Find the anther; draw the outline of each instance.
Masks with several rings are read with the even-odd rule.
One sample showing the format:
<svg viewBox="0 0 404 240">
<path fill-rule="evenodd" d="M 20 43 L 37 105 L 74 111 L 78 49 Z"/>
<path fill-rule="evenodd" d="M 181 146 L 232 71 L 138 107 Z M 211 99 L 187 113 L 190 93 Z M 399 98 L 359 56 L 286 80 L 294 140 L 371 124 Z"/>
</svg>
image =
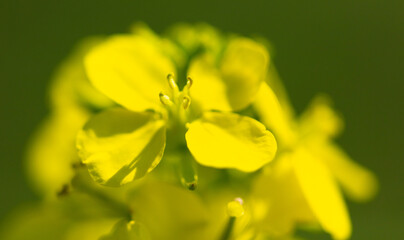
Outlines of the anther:
<svg viewBox="0 0 404 240">
<path fill-rule="evenodd" d="M 167 75 L 167 77 L 168 83 L 170 88 L 174 90 L 174 89 L 177 90 L 178 90 L 178 86 L 175 81 L 174 79 L 174 75 L 170 73 L 170 74 Z"/>
<path fill-rule="evenodd" d="M 191 77 L 188 76 L 187 79 L 187 84 L 186 85 L 188 89 L 191 88 L 192 84 L 193 86 L 193 81 Z"/>
<path fill-rule="evenodd" d="M 170 106 L 174 103 L 170 100 L 169 96 L 165 95 L 164 93 L 160 92 L 159 94 L 159 98 L 161 103 L 166 106 Z"/>
<path fill-rule="evenodd" d="M 189 107 L 191 103 L 191 98 L 188 96 L 184 96 L 183 99 L 182 104 L 184 109 L 187 110 Z"/>
</svg>

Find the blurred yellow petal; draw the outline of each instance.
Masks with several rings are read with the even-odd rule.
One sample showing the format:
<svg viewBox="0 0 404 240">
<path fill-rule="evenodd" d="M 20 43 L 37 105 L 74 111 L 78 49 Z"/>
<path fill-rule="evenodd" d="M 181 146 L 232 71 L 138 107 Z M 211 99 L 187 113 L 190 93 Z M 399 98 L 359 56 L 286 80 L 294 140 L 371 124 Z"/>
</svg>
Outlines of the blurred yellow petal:
<svg viewBox="0 0 404 240">
<path fill-rule="evenodd" d="M 68 240 L 84 239 L 87 240 L 98 240 L 100 236 L 105 235 L 111 228 L 118 218 L 108 215 L 112 212 L 110 208 L 98 200 L 90 197 L 86 194 L 73 194 L 59 199 L 56 201 L 48 201 L 27 206 L 21 207 L 8 216 L 0 227 L 0 239 L 5 240 L 57 240 L 61 239 Z"/>
<path fill-rule="evenodd" d="M 146 39 L 151 43 L 159 48 L 162 52 L 164 54 L 172 60 L 176 67 L 178 69 L 184 66 L 187 58 L 187 53 L 185 52 L 175 43 L 169 39 L 161 37 L 157 34 L 144 23 L 142 22 L 135 22 L 131 28 L 131 32 L 136 35 L 140 36 Z M 179 76 L 178 80 L 187 80 L 181 78 L 187 76 Z"/>
<path fill-rule="evenodd" d="M 63 236 L 66 234 L 67 228 L 70 222 L 69 219 L 60 217 L 60 210 L 54 207 L 49 207 L 37 204 L 33 207 L 21 207 L 6 218 L 6 221 L 3 221 L 0 230 L 0 239 L 11 240 L 24 240 L 31 239 L 38 240 L 36 239 L 46 240 L 63 239 Z"/>
<path fill-rule="evenodd" d="M 290 118 L 293 118 L 295 115 L 295 113 L 292 105 L 286 90 L 278 73 L 273 63 L 271 63 L 269 67 L 268 72 L 266 79 L 265 79 L 267 84 L 268 84 L 275 94 L 283 110 L 285 115 Z"/>
<path fill-rule="evenodd" d="M 259 115 L 260 121 L 272 131 L 273 131 L 278 140 L 280 145 L 292 145 L 296 141 L 297 137 L 293 127 L 294 127 L 292 120 L 288 118 L 288 116 L 282 108 L 279 102 L 277 97 L 272 90 L 266 83 L 262 83 L 253 106 Z"/>
<path fill-rule="evenodd" d="M 231 40 L 225 51 L 220 67 L 222 77 L 227 86 L 227 95 L 233 110 L 240 110 L 248 106 L 255 98 L 255 96 L 259 89 L 266 75 L 269 62 L 269 56 L 266 48 L 258 43 L 246 38 L 237 38 L 232 40 Z"/>
<path fill-rule="evenodd" d="M 49 116 L 39 129 L 30 142 L 27 154 L 27 169 L 30 181 L 29 182 L 34 185 L 35 189 L 47 197 L 51 198 L 55 198 L 57 193 L 62 190 L 62 186 L 69 183 L 73 175 L 73 170 L 72 165 L 79 162 L 75 145 L 76 134 L 84 124 L 88 117 L 88 114 L 80 109 L 70 108 L 65 108 L 63 113 L 58 111 Z"/>
<path fill-rule="evenodd" d="M 304 195 L 307 200 L 309 205 L 325 231 L 329 232 L 335 239 L 346 239 L 350 237 L 351 233 L 351 223 L 345 203 L 335 180 L 324 163 L 315 157 L 303 147 L 300 147 L 295 150 L 293 158 L 294 169 L 299 183 Z"/>
<path fill-rule="evenodd" d="M 198 104 L 203 110 L 214 110 L 231 111 L 232 109 L 227 97 L 227 87 L 225 83 L 221 78 L 219 70 L 213 65 L 215 60 L 212 55 L 205 55 L 192 61 L 190 68 L 188 71 L 188 75 L 194 80 L 190 94 L 194 104 Z"/>
<path fill-rule="evenodd" d="M 218 168 L 234 168 L 242 171 L 249 172 L 255 171 L 272 160 L 274 158 L 277 148 L 275 139 L 271 133 L 259 122 L 251 118 L 231 113 L 206 112 L 202 118 L 191 123 L 186 134 L 186 139 L 189 150 L 199 163 L 206 166 Z"/>
<path fill-rule="evenodd" d="M 263 231 L 273 237 L 278 236 L 286 236 L 294 231 L 296 224 L 314 223 L 316 220 L 300 187 L 293 169 L 292 155 L 289 153 L 284 153 L 271 165 L 264 169 L 264 170 L 254 182 L 251 195 L 252 207 L 254 220 L 257 228 Z"/>
<path fill-rule="evenodd" d="M 97 220 L 80 222 L 76 222 L 78 223 L 72 225 L 68 231 L 63 239 L 70 240 L 75 240 L 79 239 L 88 240 L 99 240 L 101 236 L 105 235 L 105 234 L 111 227 L 116 220 L 106 219 L 101 219 Z"/>
<path fill-rule="evenodd" d="M 128 193 L 128 201 L 133 211 L 133 219 L 142 223 L 148 229 L 152 239 L 157 240 L 173 239 L 190 240 L 202 240 L 209 239 L 205 234 L 205 229 L 208 217 L 205 207 L 198 195 L 184 188 L 164 182 L 149 179 L 145 180 L 139 187 Z"/>
<path fill-rule="evenodd" d="M 303 136 L 311 134 L 319 134 L 325 137 L 333 137 L 339 134 L 343 129 L 343 121 L 341 116 L 336 112 L 332 108 L 331 100 L 327 96 L 323 95 L 319 95 L 314 98 L 311 103 L 307 110 L 304 112 L 300 118 L 299 124 L 301 133 Z"/>
<path fill-rule="evenodd" d="M 357 201 L 365 201 L 370 199 L 377 193 L 378 187 L 378 183 L 374 174 L 370 171 L 356 163 L 344 152 L 338 147 L 330 142 L 324 142 L 324 143 L 315 145 L 311 147 L 314 154 L 323 160 L 339 183 L 347 196 Z"/>
<path fill-rule="evenodd" d="M 165 122 L 155 116 L 156 114 L 149 112 L 138 113 L 129 111 L 122 109 L 110 109 L 95 116 L 89 121 L 79 133 L 77 137 L 77 145 L 82 162 L 86 164 L 92 177 L 97 182 L 109 186 L 118 186 L 132 181 L 143 176 L 154 168 L 161 160 L 165 146 Z"/>
<path fill-rule="evenodd" d="M 91 48 L 102 42 L 102 38 L 87 38 L 78 45 L 71 54 L 61 65 L 53 78 L 50 89 L 50 98 L 53 110 L 64 111 L 66 107 L 77 106 L 87 107 L 99 109 L 106 107 L 112 106 L 113 102 L 94 88 L 90 83 L 86 75 L 84 67 L 84 57 Z"/>
<path fill-rule="evenodd" d="M 160 109 L 161 105 L 158 97 L 160 92 L 164 91 L 168 92 L 168 84 L 166 80 L 167 73 L 175 73 L 175 68 L 169 58 L 162 53 L 161 49 L 144 37 L 133 35 L 122 35 L 112 37 L 96 47 L 86 56 L 85 61 L 86 71 L 90 80 L 97 89 L 116 102 L 130 110 L 139 111 L 147 109 Z"/>
<path fill-rule="evenodd" d="M 202 23 L 196 24 L 179 23 L 170 28 L 167 32 L 168 37 L 184 49 L 186 52 L 191 54 L 198 50 L 198 48 L 202 48 L 205 51 L 218 53 L 220 50 L 222 39 L 222 37 L 218 31 L 210 25 Z"/>
<path fill-rule="evenodd" d="M 174 44 L 180 50 L 182 54 L 176 54 L 174 58 L 179 71 L 178 81 L 180 86 L 184 86 L 186 83 L 190 63 L 201 54 L 204 53 L 208 55 L 216 62 L 222 51 L 224 44 L 224 39 L 216 29 L 207 24 L 201 23 L 195 24 L 179 23 L 170 28 L 165 35 L 169 41 Z M 184 56 L 181 60 L 178 56 Z"/>
<path fill-rule="evenodd" d="M 251 40 L 244 38 L 235 38 L 229 42 L 229 44 L 225 50 L 219 64 L 213 55 L 206 54 L 192 61 L 188 73 L 194 80 L 194 84 L 191 93 L 192 98 L 205 110 L 212 110 L 212 109 L 225 111 L 240 110 L 248 106 L 255 98 L 261 84 L 265 77 L 269 60 L 268 54 L 265 48 L 259 44 Z"/>
</svg>

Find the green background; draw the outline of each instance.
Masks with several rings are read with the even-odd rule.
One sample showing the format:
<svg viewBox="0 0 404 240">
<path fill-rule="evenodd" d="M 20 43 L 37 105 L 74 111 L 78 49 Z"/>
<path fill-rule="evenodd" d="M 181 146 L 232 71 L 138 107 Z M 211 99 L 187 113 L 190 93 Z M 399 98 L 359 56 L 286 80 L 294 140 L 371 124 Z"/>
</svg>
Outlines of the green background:
<svg viewBox="0 0 404 240">
<path fill-rule="evenodd" d="M 276 51 L 273 59 L 297 110 L 302 111 L 311 98 L 318 92 L 328 93 L 334 100 L 336 108 L 343 113 L 346 121 L 346 131 L 337 141 L 358 162 L 372 169 L 380 179 L 381 187 L 380 193 L 374 201 L 362 205 L 349 203 L 354 226 L 353 239 L 404 239 L 403 185 L 404 156 L 403 152 L 404 118 L 403 94 L 404 86 L 404 1 L 363 0 L 351 1 L 347 0 L 331 1 L 322 0 L 306 1 L 293 0 L 231 1 L 174 1 L 86 0 L 46 1 L 0 0 L 0 7 L 0 155 L 0 215 L 1 219 L 15 207 L 36 197 L 30 190 L 24 175 L 23 161 L 25 145 L 30 136 L 47 113 L 46 96 L 47 86 L 54 70 L 79 40 L 87 36 L 111 34 L 126 31 L 132 22 L 140 20 L 145 22 L 158 32 L 179 21 L 209 23 L 224 31 L 250 35 L 260 35 L 270 40 Z"/>
</svg>

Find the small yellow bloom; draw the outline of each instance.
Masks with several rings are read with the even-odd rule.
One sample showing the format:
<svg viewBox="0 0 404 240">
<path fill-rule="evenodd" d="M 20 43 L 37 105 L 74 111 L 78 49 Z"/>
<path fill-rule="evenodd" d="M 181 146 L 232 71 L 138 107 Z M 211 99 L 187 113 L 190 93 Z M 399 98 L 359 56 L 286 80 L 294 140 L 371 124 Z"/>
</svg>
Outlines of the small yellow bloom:
<svg viewBox="0 0 404 240">
<path fill-rule="evenodd" d="M 374 195 L 377 183 L 372 173 L 350 160 L 336 145 L 331 142 L 331 138 L 338 134 L 342 127 L 342 121 L 332 109 L 324 98 L 319 98 L 315 100 L 307 112 L 298 120 L 294 119 L 291 109 L 281 87 L 277 89 L 278 97 L 265 82 L 261 87 L 260 92 L 254 105 L 263 123 L 274 132 L 279 141 L 279 150 L 277 162 L 270 174 L 265 173 L 257 180 L 255 194 L 260 201 L 264 201 L 266 212 L 263 217 L 265 222 L 282 215 L 284 219 L 283 226 L 278 229 L 271 229 L 272 232 L 280 231 L 284 233 L 293 229 L 294 225 L 300 222 L 309 222 L 314 219 L 319 222 L 323 229 L 328 232 L 336 239 L 347 239 L 351 233 L 351 225 L 349 216 L 339 186 L 351 197 L 358 200 L 368 199 Z M 293 181 L 293 190 L 282 189 L 282 181 L 272 180 L 278 175 L 283 176 L 283 171 L 288 171 L 288 181 Z M 286 197 L 289 193 L 296 203 L 282 202 L 277 199 Z M 262 189 L 258 186 L 264 187 L 266 181 L 274 182 L 272 187 Z M 279 169 L 278 165 L 287 166 Z M 268 190 L 268 194 L 261 192 Z"/>
<path fill-rule="evenodd" d="M 232 110 L 239 110 L 249 105 L 253 100 L 265 75 L 268 58 L 266 51 L 259 43 L 243 38 L 231 38 L 221 57 L 213 61 L 214 57 L 208 54 L 201 54 L 189 60 L 189 71 L 187 75 L 191 76 L 180 91 L 178 84 L 185 81 L 176 81 L 171 73 L 180 72 L 170 57 L 174 50 L 164 51 L 165 40 L 151 39 L 144 34 L 113 36 L 93 49 L 85 59 L 86 70 L 92 84 L 101 92 L 124 108 L 109 109 L 92 118 L 78 134 L 77 144 L 82 162 L 86 164 L 92 177 L 99 183 L 111 186 L 118 186 L 132 181 L 143 176 L 154 168 L 160 161 L 167 143 L 167 149 L 174 150 L 187 146 L 197 162 L 206 166 L 218 168 L 233 168 L 247 172 L 255 171 L 273 159 L 276 151 L 276 143 L 272 134 L 259 122 L 251 118 L 228 112 Z M 181 79 L 186 76 L 177 76 Z"/>
</svg>

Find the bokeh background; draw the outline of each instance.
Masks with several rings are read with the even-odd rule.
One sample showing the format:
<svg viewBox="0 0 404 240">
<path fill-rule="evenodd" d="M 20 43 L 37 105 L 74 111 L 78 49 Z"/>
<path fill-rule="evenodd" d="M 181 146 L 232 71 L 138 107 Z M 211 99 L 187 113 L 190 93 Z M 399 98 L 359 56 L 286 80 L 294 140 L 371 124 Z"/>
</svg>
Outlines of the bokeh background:
<svg viewBox="0 0 404 240">
<path fill-rule="evenodd" d="M 40 1 L 18 0 L 0 0 L 0 179 L 0 220 L 22 203 L 36 200 L 24 175 L 24 153 L 28 139 L 47 112 L 46 99 L 47 86 L 56 67 L 65 58 L 76 43 L 86 36 L 111 34 L 126 31 L 133 21 L 144 21 L 159 33 L 175 22 L 207 22 L 227 32 L 234 32 L 249 36 L 258 35 L 268 38 L 275 50 L 273 60 L 299 113 L 317 92 L 328 93 L 334 100 L 336 108 L 343 113 L 346 121 L 346 131 L 337 141 L 355 160 L 373 170 L 380 179 L 381 191 L 374 201 L 364 204 L 349 204 L 354 226 L 353 240 L 404 239 L 404 180 L 403 176 L 404 164 L 404 96 L 404 0 L 343 0 L 335 1 L 313 0 L 309 1 L 287 0 L 200 1 L 186 0 L 180 1 L 90 0 Z"/>
</svg>

